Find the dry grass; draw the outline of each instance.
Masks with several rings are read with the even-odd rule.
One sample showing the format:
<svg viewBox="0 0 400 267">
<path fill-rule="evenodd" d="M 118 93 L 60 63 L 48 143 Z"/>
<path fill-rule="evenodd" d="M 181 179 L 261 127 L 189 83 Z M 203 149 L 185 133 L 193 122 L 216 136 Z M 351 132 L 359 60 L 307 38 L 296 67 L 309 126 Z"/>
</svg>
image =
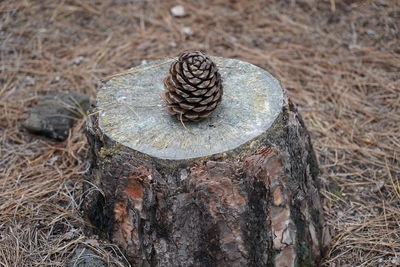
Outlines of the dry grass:
<svg viewBox="0 0 400 267">
<path fill-rule="evenodd" d="M 263 67 L 280 79 L 294 101 L 298 104 L 312 135 L 323 173 L 326 217 L 333 230 L 333 245 L 326 260 L 326 266 L 392 266 L 400 262 L 400 66 L 400 2 L 396 0 L 364 1 L 338 0 L 238 1 L 196 1 L 114 0 L 94 1 L 9 0 L 0 2 L 0 143 L 0 266 L 62 266 L 79 245 L 96 248 L 110 264 L 124 266 L 125 262 L 114 246 L 96 240 L 83 231 L 83 223 L 79 211 L 81 184 L 87 164 L 84 159 L 87 147 L 81 120 L 75 127 L 67 141 L 58 143 L 28 134 L 20 126 L 26 115 L 26 109 L 34 103 L 37 96 L 55 90 L 95 94 L 100 80 L 107 76 L 138 64 L 143 60 L 177 55 L 180 51 L 193 48 L 202 49 L 211 54 L 245 60 Z M 184 18 L 173 18 L 168 9 L 182 2 L 189 14 Z M 193 35 L 183 34 L 183 27 L 191 27 Z"/>
</svg>

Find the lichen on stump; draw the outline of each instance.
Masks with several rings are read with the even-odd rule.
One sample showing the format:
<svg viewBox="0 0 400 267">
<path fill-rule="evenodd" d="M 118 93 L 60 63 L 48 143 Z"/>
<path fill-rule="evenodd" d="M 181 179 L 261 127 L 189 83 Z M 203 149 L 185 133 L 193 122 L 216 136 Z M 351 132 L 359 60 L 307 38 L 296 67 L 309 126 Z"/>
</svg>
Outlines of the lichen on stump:
<svg viewBox="0 0 400 267">
<path fill-rule="evenodd" d="M 97 112 L 89 118 L 87 134 L 92 154 L 92 160 L 86 190 L 85 211 L 98 233 L 118 245 L 134 266 L 317 266 L 322 256 L 324 224 L 317 183 L 318 168 L 308 133 L 294 105 L 290 103 L 278 82 L 268 72 L 248 63 L 230 59 L 211 57 L 218 67 L 224 82 L 224 97 L 219 107 L 207 118 L 200 122 L 183 124 L 164 111 L 164 102 L 159 95 L 163 90 L 163 79 L 168 71 L 171 60 L 156 61 L 138 67 L 105 83 L 98 94 Z"/>
</svg>

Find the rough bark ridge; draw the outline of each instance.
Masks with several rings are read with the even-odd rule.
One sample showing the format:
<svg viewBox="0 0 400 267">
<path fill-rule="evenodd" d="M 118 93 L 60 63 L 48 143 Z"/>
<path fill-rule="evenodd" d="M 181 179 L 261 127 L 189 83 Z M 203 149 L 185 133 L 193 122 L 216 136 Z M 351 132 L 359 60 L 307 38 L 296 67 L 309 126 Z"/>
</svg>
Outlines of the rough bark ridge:
<svg viewBox="0 0 400 267">
<path fill-rule="evenodd" d="M 118 245 L 126 254 L 134 266 L 316 266 L 321 258 L 323 221 L 317 183 L 318 170 L 310 139 L 299 114 L 292 103 L 286 103 L 283 112 L 271 128 L 268 140 L 254 148 L 249 144 L 247 153 L 226 153 L 205 158 L 176 162 L 155 159 L 122 147 L 105 137 L 97 126 L 97 117 L 93 116 L 88 125 L 87 133 L 92 151 L 92 164 L 88 180 L 102 191 L 87 191 L 85 210 L 98 232 Z"/>
</svg>

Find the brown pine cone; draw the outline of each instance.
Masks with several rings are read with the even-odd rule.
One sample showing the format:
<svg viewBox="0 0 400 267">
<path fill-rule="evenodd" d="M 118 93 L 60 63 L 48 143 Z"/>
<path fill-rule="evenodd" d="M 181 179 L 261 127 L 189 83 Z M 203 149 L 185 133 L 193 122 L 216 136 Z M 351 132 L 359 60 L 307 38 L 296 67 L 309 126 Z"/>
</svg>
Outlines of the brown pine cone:
<svg viewBox="0 0 400 267">
<path fill-rule="evenodd" d="M 188 51 L 181 54 L 177 61 L 173 62 L 170 68 L 169 75 L 165 78 L 164 83 L 165 90 L 162 94 L 163 99 L 167 101 L 166 109 L 168 113 L 175 116 L 178 120 L 187 121 L 198 121 L 208 117 L 216 108 L 221 101 L 223 90 L 221 77 L 214 62 L 203 53 L 199 51 Z"/>
</svg>

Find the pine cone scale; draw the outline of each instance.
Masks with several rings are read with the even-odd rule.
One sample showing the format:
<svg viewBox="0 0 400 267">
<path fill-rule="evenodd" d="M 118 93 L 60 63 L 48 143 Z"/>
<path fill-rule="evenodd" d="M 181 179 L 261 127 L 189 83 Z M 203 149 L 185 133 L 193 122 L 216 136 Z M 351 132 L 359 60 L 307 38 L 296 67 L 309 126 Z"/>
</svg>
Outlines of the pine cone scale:
<svg viewBox="0 0 400 267">
<path fill-rule="evenodd" d="M 210 72 L 210 70 L 206 70 L 204 71 L 203 72 L 200 76 L 197 77 L 204 80 L 208 79 Z"/>
<path fill-rule="evenodd" d="M 192 94 L 196 96 L 200 96 L 205 95 L 208 91 L 208 89 L 204 89 L 202 90 L 197 90 L 192 92 Z"/>
<path fill-rule="evenodd" d="M 213 89 L 209 89 L 211 90 L 207 92 L 207 93 L 203 96 L 208 97 L 212 95 L 216 92 L 218 87 L 214 86 L 214 87 L 211 88 Z"/>
<path fill-rule="evenodd" d="M 185 109 L 187 110 L 191 110 L 195 108 L 195 105 L 193 105 L 185 103 L 179 103 L 179 105 L 180 107 Z"/>
<path fill-rule="evenodd" d="M 198 98 L 190 97 L 191 98 L 186 98 L 186 101 L 190 103 L 200 103 L 201 105 L 202 98 Z"/>
<path fill-rule="evenodd" d="M 199 106 L 201 107 L 194 108 L 193 111 L 197 112 L 201 112 L 206 110 L 207 108 L 207 106 Z"/>
<path fill-rule="evenodd" d="M 177 73 L 176 78 L 179 84 L 180 83 L 183 84 L 181 83 L 186 83 L 185 79 L 179 74 L 178 75 Z"/>
<path fill-rule="evenodd" d="M 207 110 L 214 110 L 216 107 L 218 103 L 219 102 L 215 102 L 212 104 L 208 107 L 207 106 Z"/>
<path fill-rule="evenodd" d="M 190 96 L 190 94 L 188 94 L 181 90 L 182 89 L 175 88 L 175 92 L 181 96 L 185 98 L 191 97 Z"/>
<path fill-rule="evenodd" d="M 209 83 L 210 85 L 210 80 L 206 80 L 204 79 L 201 83 L 197 85 L 197 87 L 202 89 L 207 88 L 208 88 Z"/>
<path fill-rule="evenodd" d="M 197 90 L 196 88 L 188 84 L 184 84 L 186 85 L 182 85 L 182 87 L 190 92 L 193 92 Z"/>
</svg>

